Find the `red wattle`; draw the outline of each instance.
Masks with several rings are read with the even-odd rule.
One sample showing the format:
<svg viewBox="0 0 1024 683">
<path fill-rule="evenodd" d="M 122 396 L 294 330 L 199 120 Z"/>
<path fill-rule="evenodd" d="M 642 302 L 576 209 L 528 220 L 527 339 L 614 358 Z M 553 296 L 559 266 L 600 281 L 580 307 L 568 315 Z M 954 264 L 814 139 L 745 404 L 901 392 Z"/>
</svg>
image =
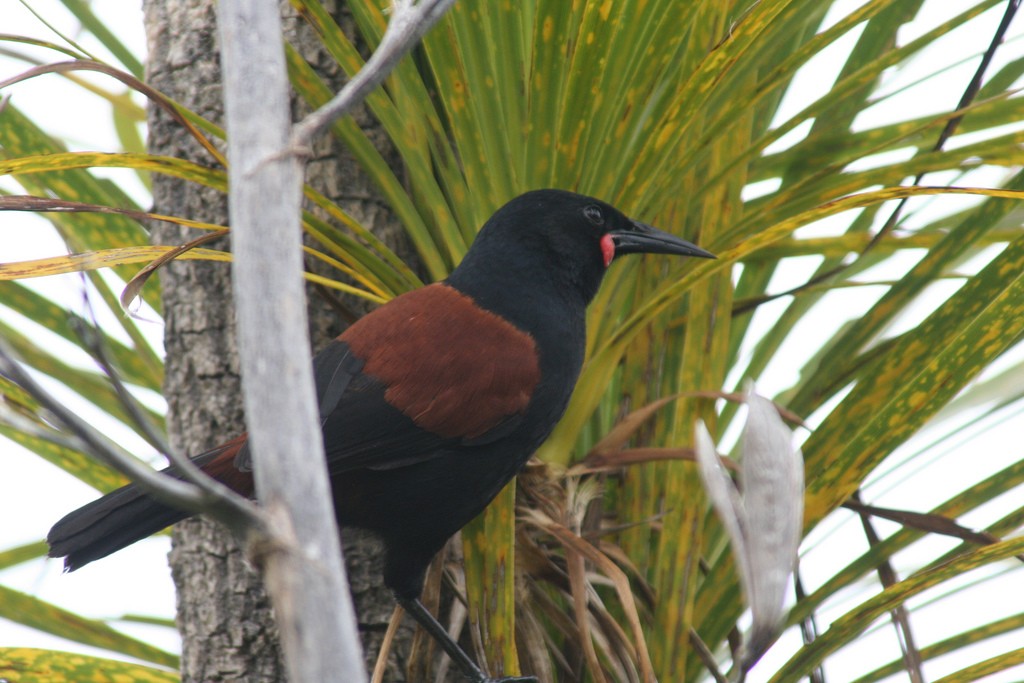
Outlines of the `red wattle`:
<svg viewBox="0 0 1024 683">
<path fill-rule="evenodd" d="M 600 241 L 600 245 L 602 253 L 604 265 L 607 269 L 615 255 L 615 247 L 613 239 L 610 234 L 605 234 Z"/>
</svg>

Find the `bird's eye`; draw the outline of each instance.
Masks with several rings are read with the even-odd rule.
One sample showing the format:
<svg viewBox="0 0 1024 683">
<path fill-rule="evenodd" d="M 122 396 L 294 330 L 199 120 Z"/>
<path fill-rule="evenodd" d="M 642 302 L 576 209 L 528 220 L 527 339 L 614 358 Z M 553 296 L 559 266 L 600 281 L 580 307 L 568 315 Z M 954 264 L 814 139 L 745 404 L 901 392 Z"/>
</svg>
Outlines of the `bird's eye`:
<svg viewBox="0 0 1024 683">
<path fill-rule="evenodd" d="M 583 208 L 583 214 L 590 222 L 599 226 L 604 224 L 604 217 L 600 208 L 595 205 L 589 205 Z"/>
</svg>

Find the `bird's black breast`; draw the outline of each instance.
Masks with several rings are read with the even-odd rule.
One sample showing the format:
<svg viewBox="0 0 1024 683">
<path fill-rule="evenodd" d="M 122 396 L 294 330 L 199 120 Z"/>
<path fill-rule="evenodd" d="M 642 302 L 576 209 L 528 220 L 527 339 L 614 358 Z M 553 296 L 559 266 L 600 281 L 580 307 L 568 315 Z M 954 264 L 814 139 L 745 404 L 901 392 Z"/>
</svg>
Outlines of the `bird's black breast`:
<svg viewBox="0 0 1024 683">
<path fill-rule="evenodd" d="M 325 446 L 339 523 L 371 529 L 386 542 L 391 588 L 413 592 L 418 571 L 451 535 L 481 511 L 524 464 L 560 418 L 578 374 L 583 352 L 582 321 L 552 319 L 542 332 L 542 341 L 498 314 L 478 306 L 474 299 L 442 283 L 406 294 L 360 320 L 318 355 L 314 361 Z"/>
</svg>

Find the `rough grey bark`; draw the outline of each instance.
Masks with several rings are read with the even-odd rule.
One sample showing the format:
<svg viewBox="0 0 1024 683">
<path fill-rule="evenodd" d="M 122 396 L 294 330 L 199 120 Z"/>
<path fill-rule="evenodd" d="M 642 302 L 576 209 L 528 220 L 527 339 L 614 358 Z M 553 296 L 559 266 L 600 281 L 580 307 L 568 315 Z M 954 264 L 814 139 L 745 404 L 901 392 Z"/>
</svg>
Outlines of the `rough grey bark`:
<svg viewBox="0 0 1024 683">
<path fill-rule="evenodd" d="M 285 680 L 268 602 L 259 580 L 228 535 L 210 521 L 192 519 L 177 526 L 170 564 L 178 592 L 178 620 L 183 639 L 183 681 L 230 681 L 265 682 Z M 165 392 L 169 405 L 168 426 L 173 446 L 191 454 L 200 452 L 244 430 L 228 268 L 222 264 L 183 261 L 170 264 L 161 273 L 166 323 L 165 341 L 167 353 Z M 210 0 L 148 0 L 144 3 L 149 49 L 149 83 L 212 121 L 221 122 L 220 70 L 217 57 L 214 3 Z M 350 213 L 393 244 L 400 231 L 353 162 L 328 139 L 317 140 L 306 180 L 346 207 Z M 346 560 L 367 659 L 374 661 L 394 603 L 380 582 L 379 558 L 372 541 L 363 534 L 344 533 Z M 176 179 L 154 178 L 154 210 L 211 222 L 226 223 L 226 202 L 221 194 Z M 178 156 L 211 165 L 212 159 L 160 112 L 150 111 L 150 148 L 153 153 Z M 317 45 L 316 37 L 295 17 L 286 20 L 286 36 L 335 86 L 343 79 Z M 315 348 L 342 331 L 337 315 L 316 296 L 311 297 L 310 324 Z M 196 235 L 168 225 L 154 226 L 154 243 L 178 244 Z M 393 657 L 386 680 L 404 681 L 405 656 Z M 385 138 L 366 114 L 357 117 L 380 146 Z M 407 652 L 408 627 L 398 641 L 398 653 Z"/>
</svg>

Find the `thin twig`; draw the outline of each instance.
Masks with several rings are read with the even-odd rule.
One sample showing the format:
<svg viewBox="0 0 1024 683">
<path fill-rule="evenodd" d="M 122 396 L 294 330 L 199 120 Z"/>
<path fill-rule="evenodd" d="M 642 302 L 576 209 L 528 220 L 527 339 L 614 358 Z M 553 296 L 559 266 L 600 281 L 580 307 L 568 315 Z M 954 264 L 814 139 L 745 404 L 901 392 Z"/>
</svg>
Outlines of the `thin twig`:
<svg viewBox="0 0 1024 683">
<path fill-rule="evenodd" d="M 16 430 L 26 436 L 42 440 L 68 450 L 82 452 L 88 451 L 87 446 L 74 435 L 58 431 L 52 428 L 47 428 L 45 422 L 36 421 L 15 410 L 5 401 L 0 401 L 0 422 Z"/>
<path fill-rule="evenodd" d="M 861 515 L 868 515 L 885 519 L 895 522 L 905 527 L 929 533 L 933 533 L 956 538 L 964 542 L 980 545 L 989 545 L 997 543 L 1002 539 L 985 532 L 978 532 L 963 526 L 946 516 L 932 513 L 920 513 L 909 511 L 878 507 L 864 504 L 857 498 L 852 498 L 841 505 L 846 508 Z"/>
<path fill-rule="evenodd" d="M 176 467 L 177 476 L 173 477 L 194 485 L 199 488 L 201 493 L 211 501 L 226 500 L 229 506 L 222 511 L 228 516 L 223 519 L 233 531 L 239 534 L 246 530 L 246 525 L 235 526 L 236 506 L 247 510 L 251 508 L 249 501 L 221 483 L 207 475 L 186 456 L 171 447 L 164 437 L 147 418 L 138 401 L 127 388 L 110 362 L 99 329 L 99 324 L 88 291 L 83 273 L 82 299 L 84 307 L 91 321 L 91 326 L 79 317 L 71 317 L 69 324 L 84 346 L 105 373 L 126 412 L 150 443 Z M 221 520 L 221 512 L 210 511 L 211 516 Z"/>
<path fill-rule="evenodd" d="M 1003 17 L 970 82 L 961 97 L 956 109 L 960 114 L 948 120 L 930 152 L 937 152 L 941 150 L 962 121 L 964 115 L 962 112 L 973 102 L 981 88 L 984 76 L 992 60 L 997 49 L 1002 42 L 1019 5 L 1019 0 L 1010 0 L 1007 5 Z M 866 253 L 891 233 L 902 214 L 909 197 L 904 197 L 899 202 L 884 225 L 875 235 L 864 249 L 862 255 Z M 922 171 L 918 173 L 911 185 L 919 185 L 927 172 Z"/>
<path fill-rule="evenodd" d="M 915 643 L 910 625 L 909 615 L 904 604 L 901 603 L 894 608 L 890 612 L 907 673 L 912 683 L 924 683 L 921 654 Z M 888 558 L 884 558 L 879 564 L 876 569 L 883 587 L 888 588 L 898 583 L 898 577 Z M 870 547 L 874 548 L 880 543 L 880 539 L 875 529 L 870 515 L 863 512 L 859 514 L 865 534 Z M 860 503 L 859 491 L 854 493 L 852 497 L 855 502 Z"/>
<path fill-rule="evenodd" d="M 163 435 L 146 415 L 138 400 L 127 388 L 110 362 L 98 328 L 98 324 L 86 290 L 82 291 L 88 313 L 91 319 L 91 325 L 87 325 L 84 320 L 76 316 L 69 317 L 69 325 L 75 333 L 82 345 L 97 363 L 111 384 L 121 404 L 134 424 L 142 433 L 146 440 L 169 458 L 173 450 Z"/>
<path fill-rule="evenodd" d="M 984 76 L 1020 5 L 1020 0 L 1009 0 L 1002 19 L 993 36 L 972 79 L 963 93 L 955 111 L 956 115 L 948 120 L 930 152 L 934 153 L 940 151 L 962 121 L 965 111 L 970 107 L 982 87 Z M 890 235 L 902 215 L 903 210 L 910 196 L 901 199 L 882 227 L 859 252 L 858 258 L 816 275 L 806 282 L 791 289 L 779 293 L 748 300 L 740 306 L 734 308 L 732 312 L 734 316 L 746 313 L 759 306 L 777 299 L 798 294 L 845 271 Z M 909 186 L 918 186 L 923 179 L 925 172 L 921 171 Z"/>
<path fill-rule="evenodd" d="M 729 683 L 728 679 L 719 669 L 713 654 L 695 630 L 691 628 L 689 632 L 689 641 L 692 647 L 713 678 L 715 679 L 716 683 Z"/>
<path fill-rule="evenodd" d="M 104 436 L 49 393 L 24 369 L 7 341 L 0 337 L 0 373 L 10 378 L 36 400 L 48 413 L 53 422 L 71 434 L 80 445 L 78 449 L 89 453 L 105 464 L 125 474 L 144 491 L 161 502 L 194 513 L 205 513 L 223 522 L 238 534 L 246 534 L 262 527 L 262 517 L 253 505 L 211 478 L 200 473 L 205 480 L 200 483 L 184 481 L 154 470 L 126 452 Z"/>
<path fill-rule="evenodd" d="M 212 499 L 232 499 L 238 506 L 249 507 L 249 501 L 205 473 L 186 456 L 170 446 L 145 415 L 138 402 L 125 385 L 108 360 L 104 347 L 95 327 L 88 327 L 80 318 L 72 318 L 70 324 L 84 345 L 105 373 L 128 415 L 145 436 L 175 468 L 177 476 L 172 478 L 181 480 L 197 486 L 203 495 Z M 220 520 L 220 515 L 203 509 L 198 512 L 207 512 Z M 92 315 L 91 305 L 89 310 Z"/>
<path fill-rule="evenodd" d="M 817 639 L 819 632 L 814 612 L 812 610 L 800 623 L 800 630 L 804 646 L 812 644 Z M 798 566 L 794 573 L 794 589 L 797 602 L 800 603 L 807 597 L 803 584 Z M 810 683 L 825 683 L 825 678 L 823 666 L 819 663 L 810 673 L 808 677 Z"/>
<path fill-rule="evenodd" d="M 404 610 L 400 605 L 396 605 L 388 624 L 385 634 L 381 643 L 378 655 L 372 674 L 370 683 L 383 683 L 385 675 L 387 671 L 387 663 L 394 639 L 404 615 Z"/>
<path fill-rule="evenodd" d="M 0 81 L 0 90 L 16 83 L 48 73 L 57 73 L 63 75 L 77 71 L 93 71 L 107 75 L 121 82 L 131 90 L 140 93 L 165 112 L 175 123 L 193 136 L 218 164 L 224 165 L 225 158 L 212 141 L 203 134 L 197 126 L 184 115 L 182 108 L 150 85 L 128 73 L 101 62 L 83 59 L 75 59 L 71 61 L 46 64 L 34 67 L 12 77 Z"/>
</svg>

